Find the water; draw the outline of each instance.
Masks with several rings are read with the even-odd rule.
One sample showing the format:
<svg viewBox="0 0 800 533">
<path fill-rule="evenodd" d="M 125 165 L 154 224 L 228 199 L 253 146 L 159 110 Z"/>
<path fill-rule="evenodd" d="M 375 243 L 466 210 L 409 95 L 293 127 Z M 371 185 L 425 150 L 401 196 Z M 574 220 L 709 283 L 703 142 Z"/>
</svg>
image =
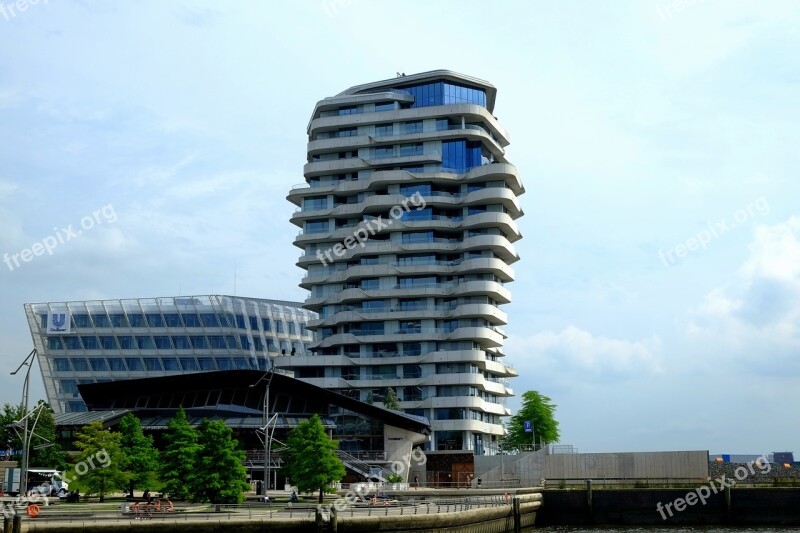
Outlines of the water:
<svg viewBox="0 0 800 533">
<path fill-rule="evenodd" d="M 701 526 L 671 527 L 663 527 L 659 526 L 643 527 L 638 526 L 634 527 L 591 527 L 587 528 L 572 526 L 551 526 L 543 527 L 522 528 L 525 533 L 535 533 L 539 532 L 550 533 L 732 533 L 800 533 L 800 527 L 762 527 L 758 528 L 748 527 Z M 508 532 L 514 531 L 509 528 Z"/>
</svg>

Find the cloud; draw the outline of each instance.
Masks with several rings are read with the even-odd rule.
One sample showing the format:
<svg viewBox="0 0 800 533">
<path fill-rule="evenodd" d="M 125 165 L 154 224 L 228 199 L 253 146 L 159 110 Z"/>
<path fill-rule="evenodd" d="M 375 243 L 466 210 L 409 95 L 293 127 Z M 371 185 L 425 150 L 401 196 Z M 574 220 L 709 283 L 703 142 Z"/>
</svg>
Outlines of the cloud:
<svg viewBox="0 0 800 533">
<path fill-rule="evenodd" d="M 800 217 L 794 216 L 784 222 L 769 226 L 760 224 L 755 230 L 753 242 L 750 246 L 751 255 L 730 282 L 709 292 L 700 304 L 688 312 L 684 330 L 689 340 L 712 348 L 732 365 L 742 364 L 769 374 L 796 374 L 800 369 L 796 356 L 800 347 L 800 337 L 798 329 L 800 322 Z"/>
<path fill-rule="evenodd" d="M 640 375 L 658 373 L 662 371 L 658 355 L 661 344 L 660 338 L 654 338 L 637 341 L 630 341 L 594 335 L 573 325 L 570 325 L 560 332 L 546 331 L 527 337 L 510 337 L 506 350 L 517 367 L 525 367 L 525 374 L 536 377 L 537 381 L 542 380 L 566 383 L 575 381 L 606 382 L 617 380 L 627 380 Z"/>
</svg>

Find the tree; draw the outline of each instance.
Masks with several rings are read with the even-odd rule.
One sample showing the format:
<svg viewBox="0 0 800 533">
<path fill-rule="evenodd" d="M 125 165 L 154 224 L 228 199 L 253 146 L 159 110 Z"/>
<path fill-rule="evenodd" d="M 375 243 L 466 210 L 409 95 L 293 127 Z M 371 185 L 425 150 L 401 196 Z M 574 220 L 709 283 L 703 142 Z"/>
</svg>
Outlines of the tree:
<svg viewBox="0 0 800 533">
<path fill-rule="evenodd" d="M 397 395 L 392 387 L 388 387 L 384 401 L 384 408 L 394 410 L 400 410 L 400 407 Z"/>
<path fill-rule="evenodd" d="M 29 428 L 32 432 L 30 440 L 30 455 L 29 466 L 60 470 L 64 470 L 66 466 L 66 455 L 62 450 L 59 445 L 55 444 L 56 434 L 55 422 L 52 409 L 46 402 L 40 399 L 35 408 L 42 409 L 39 413 L 32 415 L 29 419 Z M 23 418 L 23 408 L 22 404 L 15 406 L 5 403 L 0 414 L 0 446 L 4 452 L 8 450 L 14 450 L 19 458 L 23 447 L 22 438 L 24 431 L 22 425 L 16 432 L 10 425 Z"/>
<path fill-rule="evenodd" d="M 238 441 L 232 438 L 232 431 L 223 421 L 204 419 L 199 428 L 199 442 L 201 449 L 195 463 L 195 470 L 190 479 L 191 500 L 199 502 L 209 501 L 213 503 L 238 504 L 244 500 L 244 492 L 250 489 L 244 464 L 245 455 L 243 451 L 237 449 Z"/>
<path fill-rule="evenodd" d="M 180 407 L 168 426 L 164 436 L 168 446 L 161 452 L 161 459 L 160 478 L 162 482 L 162 490 L 177 499 L 188 499 L 191 495 L 188 481 L 194 473 L 195 467 L 195 461 L 200 451 L 200 446 L 198 442 L 198 433 L 189 423 L 184 410 Z"/>
<path fill-rule="evenodd" d="M 158 453 L 153 444 L 153 437 L 143 435 L 140 420 L 132 413 L 127 413 L 120 421 L 118 429 L 121 436 L 121 444 L 125 454 L 124 468 L 129 476 L 129 494 L 133 495 L 135 486 L 147 491 L 157 483 L 157 471 L 159 467 L 159 460 Z"/>
<path fill-rule="evenodd" d="M 296 428 L 291 431 L 287 442 L 289 459 L 289 471 L 293 482 L 301 492 L 309 493 L 319 489 L 319 503 L 323 502 L 323 493 L 330 484 L 340 481 L 346 473 L 344 467 L 334 451 L 338 448 L 338 442 L 331 439 L 326 432 L 317 414 L 309 419 L 300 423 Z"/>
<path fill-rule="evenodd" d="M 368 392 L 365 402 L 366 403 L 372 405 L 374 402 L 374 396 L 372 392 Z"/>
<path fill-rule="evenodd" d="M 74 471 L 69 473 L 74 475 L 70 481 L 70 488 L 77 488 L 88 494 L 98 494 L 102 503 L 106 494 L 124 489 L 129 478 L 123 469 L 125 458 L 121 448 L 121 435 L 104 428 L 101 422 L 95 421 L 81 429 L 76 435 L 75 446 L 79 452 L 74 465 Z M 65 481 L 70 476 L 65 474 Z"/>
<path fill-rule="evenodd" d="M 67 464 L 66 454 L 56 442 L 56 426 L 53 411 L 49 404 L 43 400 L 39 400 L 37 407 L 41 406 L 41 411 L 38 416 L 38 418 L 30 444 L 30 465 L 51 469 L 64 470 Z M 34 414 L 32 418 L 37 418 Z"/>
<path fill-rule="evenodd" d="M 9 426 L 23 417 L 23 408 L 22 404 L 16 405 L 5 403 L 2 408 L 2 412 L 0 412 L 0 445 L 3 451 L 12 451 L 12 457 L 4 458 L 6 460 L 10 460 L 14 457 L 19 459 L 22 448 L 22 433 L 18 434 Z"/>
<path fill-rule="evenodd" d="M 543 395 L 536 391 L 527 391 L 522 396 L 523 401 L 521 409 L 511 418 L 507 427 L 508 433 L 501 441 L 501 448 L 507 450 L 518 449 L 523 446 L 529 446 L 535 437 L 535 449 L 548 442 L 557 442 L 559 438 L 559 425 L 555 418 L 555 410 L 557 406 L 553 404 L 551 398 Z M 525 421 L 532 421 L 533 433 L 525 432 Z"/>
</svg>

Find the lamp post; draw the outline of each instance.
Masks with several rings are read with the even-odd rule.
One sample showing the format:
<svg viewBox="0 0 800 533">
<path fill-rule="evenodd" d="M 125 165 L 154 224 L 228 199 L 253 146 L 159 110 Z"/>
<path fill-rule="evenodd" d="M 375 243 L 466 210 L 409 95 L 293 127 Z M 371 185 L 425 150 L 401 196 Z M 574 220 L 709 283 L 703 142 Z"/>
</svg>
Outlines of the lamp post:
<svg viewBox="0 0 800 533">
<path fill-rule="evenodd" d="M 26 372 L 23 387 L 23 397 L 22 401 L 23 409 L 24 430 L 23 437 L 23 453 L 20 477 L 20 494 L 23 495 L 27 493 L 27 480 L 29 461 L 29 447 L 30 443 L 28 426 L 29 378 L 31 369 L 37 353 L 35 348 L 33 349 L 15 371 L 11 372 L 11 376 L 16 375 L 23 366 L 29 367 Z"/>
<path fill-rule="evenodd" d="M 262 416 L 264 423 L 264 466 L 263 470 L 264 488 L 264 495 L 269 488 L 270 482 L 271 454 L 271 437 L 268 426 L 271 420 L 269 416 L 269 396 L 270 386 L 273 375 L 274 366 L 270 366 L 270 369 L 255 383 L 248 386 L 253 389 L 258 386 L 260 382 L 266 379 Z M 278 417 L 276 412 L 273 418 Z"/>
</svg>

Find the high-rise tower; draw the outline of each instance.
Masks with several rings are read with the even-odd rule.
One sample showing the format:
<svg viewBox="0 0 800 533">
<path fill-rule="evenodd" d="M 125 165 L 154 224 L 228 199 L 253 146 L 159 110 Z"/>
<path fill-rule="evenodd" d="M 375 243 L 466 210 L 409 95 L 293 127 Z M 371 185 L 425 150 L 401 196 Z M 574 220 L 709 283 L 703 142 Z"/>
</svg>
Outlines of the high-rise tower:
<svg viewBox="0 0 800 533">
<path fill-rule="evenodd" d="M 311 292 L 303 307 L 320 314 L 307 325 L 314 333 L 313 353 L 278 359 L 276 365 L 294 370 L 296 377 L 365 401 L 383 402 L 390 387 L 396 392 L 402 411 L 430 418 L 434 432 L 428 450 L 473 450 L 477 454 L 493 454 L 504 431 L 500 419 L 510 413 L 505 400 L 513 394 L 506 381 L 518 373 L 503 362 L 506 316 L 500 306 L 511 301 L 506 284 L 514 279 L 510 265 L 519 259 L 513 244 L 522 237 L 515 222 L 522 214 L 517 197 L 525 192 L 515 167 L 504 158 L 509 136 L 492 114 L 497 89 L 485 81 L 442 69 L 356 86 L 316 104 L 308 129 L 308 161 L 304 168 L 306 183 L 293 189 L 287 198 L 299 207 L 290 220 L 301 229 L 294 243 L 304 251 L 297 264 L 307 272 L 300 285 Z"/>
</svg>

